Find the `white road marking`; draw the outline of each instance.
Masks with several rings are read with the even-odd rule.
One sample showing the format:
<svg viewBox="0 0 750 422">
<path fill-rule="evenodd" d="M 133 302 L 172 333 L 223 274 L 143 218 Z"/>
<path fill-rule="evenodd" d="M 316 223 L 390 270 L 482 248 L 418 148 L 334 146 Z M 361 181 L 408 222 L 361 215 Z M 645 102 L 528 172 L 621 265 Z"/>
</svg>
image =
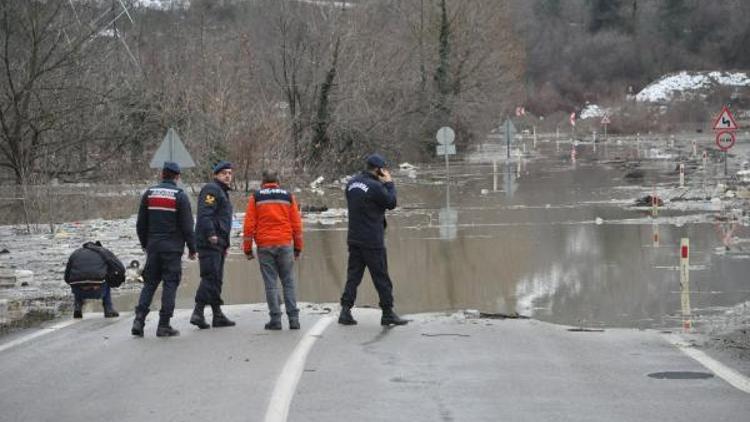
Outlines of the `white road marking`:
<svg viewBox="0 0 750 422">
<path fill-rule="evenodd" d="M 267 422 L 286 422 L 288 416 L 289 410 L 297 385 L 302 374 L 308 353 L 317 339 L 334 319 L 333 317 L 326 316 L 318 320 L 316 324 L 306 333 L 288 359 L 278 378 L 267 409 L 264 420 Z"/>
<path fill-rule="evenodd" d="M 688 344 L 681 336 L 673 334 L 665 334 L 664 337 L 672 344 L 688 356 L 692 358 L 734 387 L 746 393 L 750 394 L 750 379 L 736 371 L 728 367 L 699 350 Z"/>
<path fill-rule="evenodd" d="M 0 345 L 0 353 L 6 350 L 34 339 L 56 331 L 71 325 L 80 321 L 81 320 L 75 319 L 69 319 L 71 320 L 62 321 L 58 323 L 48 327 L 42 328 L 37 331 L 4 344 Z"/>
</svg>

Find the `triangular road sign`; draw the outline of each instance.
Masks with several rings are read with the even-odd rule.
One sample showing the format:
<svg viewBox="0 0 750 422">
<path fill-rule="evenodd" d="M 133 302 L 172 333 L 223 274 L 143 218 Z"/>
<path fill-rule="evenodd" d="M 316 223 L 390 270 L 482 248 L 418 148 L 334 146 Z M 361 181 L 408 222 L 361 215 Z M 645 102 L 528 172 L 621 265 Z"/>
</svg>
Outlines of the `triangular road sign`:
<svg viewBox="0 0 750 422">
<path fill-rule="evenodd" d="M 150 163 L 150 168 L 162 168 L 164 161 L 173 161 L 179 164 L 183 168 L 195 167 L 195 163 L 174 129 L 170 127 L 162 143 L 159 147 Z"/>
<path fill-rule="evenodd" d="M 731 112 L 726 105 L 724 106 L 721 113 L 715 121 L 713 127 L 714 130 L 737 130 L 738 126 Z"/>
</svg>

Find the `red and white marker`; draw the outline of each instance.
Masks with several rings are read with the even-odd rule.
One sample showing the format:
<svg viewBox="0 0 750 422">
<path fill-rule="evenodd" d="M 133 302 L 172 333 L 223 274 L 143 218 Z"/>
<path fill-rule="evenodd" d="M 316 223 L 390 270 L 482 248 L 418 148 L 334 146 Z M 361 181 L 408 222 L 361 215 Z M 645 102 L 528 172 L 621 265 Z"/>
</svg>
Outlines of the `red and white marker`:
<svg viewBox="0 0 750 422">
<path fill-rule="evenodd" d="M 689 277 L 689 238 L 682 238 L 680 245 L 680 275 L 681 297 L 681 305 L 683 320 L 683 330 L 688 331 L 692 328 L 690 298 Z"/>
</svg>

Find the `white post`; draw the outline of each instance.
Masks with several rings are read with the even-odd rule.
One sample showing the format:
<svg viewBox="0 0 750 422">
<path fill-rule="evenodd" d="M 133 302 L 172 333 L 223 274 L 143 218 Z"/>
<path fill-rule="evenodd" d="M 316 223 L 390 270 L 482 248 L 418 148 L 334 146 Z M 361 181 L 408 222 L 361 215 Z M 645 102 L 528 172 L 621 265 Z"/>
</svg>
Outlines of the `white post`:
<svg viewBox="0 0 750 422">
<path fill-rule="evenodd" d="M 674 135 L 670 135 L 670 148 L 674 148 L 675 138 L 675 136 Z"/>
<path fill-rule="evenodd" d="M 493 192 L 497 192 L 497 181 L 498 183 L 497 176 L 498 178 L 497 171 L 497 160 L 495 159 L 493 159 Z"/>
<path fill-rule="evenodd" d="M 533 149 L 536 149 L 537 137 L 536 127 L 534 125 L 533 127 Z"/>
<path fill-rule="evenodd" d="M 597 140 L 597 131 L 595 130 L 593 130 L 592 138 L 593 142 L 593 152 L 596 152 L 597 148 L 597 144 L 596 146 Z"/>
<path fill-rule="evenodd" d="M 638 132 L 636 135 L 636 157 L 639 158 L 640 158 L 640 135 Z"/>
<path fill-rule="evenodd" d="M 680 183 L 679 187 L 682 188 L 684 187 L 685 183 L 685 167 L 684 163 L 680 163 L 679 166 L 679 174 L 680 178 L 679 179 Z"/>
<path fill-rule="evenodd" d="M 683 331 L 688 331 L 692 328 L 691 314 L 690 299 L 689 276 L 689 238 L 682 238 L 680 246 L 680 275 L 681 297 L 681 304 L 683 320 Z"/>
<path fill-rule="evenodd" d="M 696 157 L 697 155 L 697 144 L 696 140 L 693 140 L 692 143 L 692 157 Z"/>
<path fill-rule="evenodd" d="M 516 178 L 520 178 L 521 170 L 521 166 L 522 156 L 520 152 L 518 154 L 517 166 L 516 173 Z"/>
</svg>

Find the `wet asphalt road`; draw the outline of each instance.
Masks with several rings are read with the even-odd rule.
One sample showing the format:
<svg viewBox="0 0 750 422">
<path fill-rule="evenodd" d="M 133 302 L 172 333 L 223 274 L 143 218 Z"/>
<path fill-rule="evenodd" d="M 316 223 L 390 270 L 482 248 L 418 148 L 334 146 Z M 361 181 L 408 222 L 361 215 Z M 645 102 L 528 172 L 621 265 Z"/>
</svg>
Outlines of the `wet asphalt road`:
<svg viewBox="0 0 750 422">
<path fill-rule="evenodd" d="M 97 314 L 86 314 L 83 320 L 23 342 L 29 332 L 3 337 L 0 351 L 0 421 L 262 421 L 270 405 L 278 405 L 277 382 L 290 393 L 289 421 L 365 420 L 370 421 L 602 421 L 743 421 L 750 413 L 750 396 L 717 377 L 702 379 L 654 379 L 647 375 L 658 372 L 710 372 L 664 339 L 662 332 L 648 330 L 614 329 L 601 332 L 571 332 L 565 327 L 532 320 L 467 319 L 460 315 L 417 314 L 409 326 L 386 329 L 379 327 L 379 311 L 357 308 L 354 313 L 361 323 L 353 328 L 331 323 L 321 334 L 310 337 L 306 331 L 329 316 L 321 306 L 303 308 L 301 331 L 266 332 L 261 328 L 267 316 L 262 305 L 228 306 L 227 314 L 238 321 L 237 327 L 199 331 L 187 323 L 189 311 L 179 310 L 173 324 L 183 332 L 179 338 L 161 339 L 154 336 L 157 314 L 150 314 L 145 339 L 133 338 L 130 334 L 131 315 L 108 321 Z M 299 361 L 299 384 L 290 387 L 281 375 L 303 343 L 311 347 L 305 360 Z"/>
</svg>

